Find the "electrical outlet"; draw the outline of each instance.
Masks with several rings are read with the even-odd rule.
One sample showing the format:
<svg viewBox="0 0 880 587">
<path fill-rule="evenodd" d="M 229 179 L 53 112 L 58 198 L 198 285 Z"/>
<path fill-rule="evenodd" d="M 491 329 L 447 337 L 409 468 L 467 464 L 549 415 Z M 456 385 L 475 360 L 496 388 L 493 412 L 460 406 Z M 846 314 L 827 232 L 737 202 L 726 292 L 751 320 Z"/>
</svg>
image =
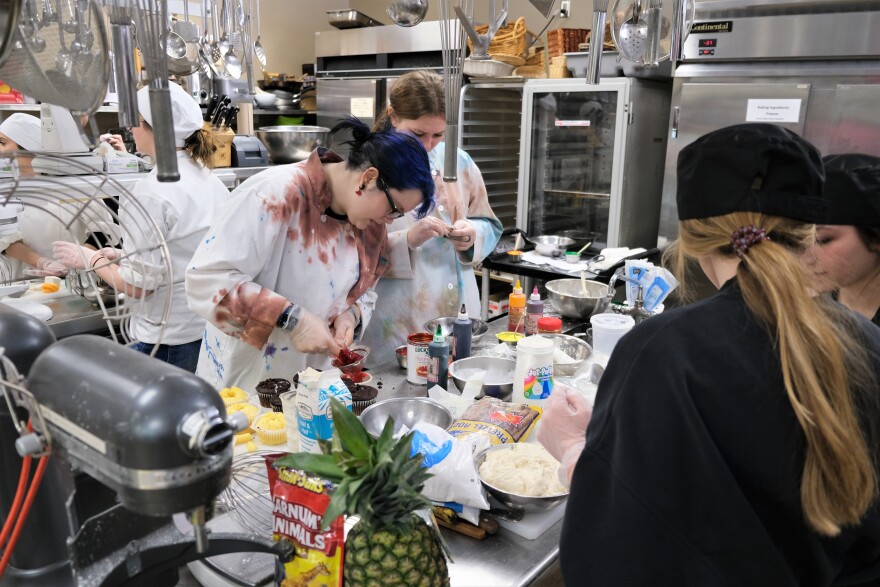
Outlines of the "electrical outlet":
<svg viewBox="0 0 880 587">
<path fill-rule="evenodd" d="M 561 18 L 566 18 L 570 17 L 571 13 L 571 0 L 561 0 L 559 12 L 558 16 Z"/>
</svg>

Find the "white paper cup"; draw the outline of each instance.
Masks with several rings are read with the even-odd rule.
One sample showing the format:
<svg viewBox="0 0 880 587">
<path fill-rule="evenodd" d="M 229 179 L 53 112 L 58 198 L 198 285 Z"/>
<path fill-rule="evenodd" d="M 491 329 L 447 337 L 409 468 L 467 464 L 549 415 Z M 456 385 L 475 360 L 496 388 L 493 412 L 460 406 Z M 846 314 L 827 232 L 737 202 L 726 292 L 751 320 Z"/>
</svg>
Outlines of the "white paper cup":
<svg viewBox="0 0 880 587">
<path fill-rule="evenodd" d="M 592 327 L 593 348 L 595 353 L 606 357 L 610 357 L 617 343 L 623 335 L 630 331 L 635 326 L 635 321 L 631 316 L 609 313 L 595 314 L 590 319 Z"/>
</svg>

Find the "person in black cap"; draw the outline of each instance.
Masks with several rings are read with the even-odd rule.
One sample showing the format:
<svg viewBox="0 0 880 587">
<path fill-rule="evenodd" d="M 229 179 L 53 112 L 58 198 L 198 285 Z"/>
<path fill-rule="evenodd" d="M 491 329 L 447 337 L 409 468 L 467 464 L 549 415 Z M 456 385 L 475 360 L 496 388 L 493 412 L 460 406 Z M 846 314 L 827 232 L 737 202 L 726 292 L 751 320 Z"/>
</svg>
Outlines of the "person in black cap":
<svg viewBox="0 0 880 587">
<path fill-rule="evenodd" d="M 880 378 L 880 330 L 827 297 L 810 295 L 808 271 L 799 257 L 814 239 L 814 225 L 825 213 L 822 163 L 817 150 L 794 133 L 770 124 L 745 124 L 714 131 L 682 149 L 678 162 L 679 239 L 666 254 L 680 277 L 685 260 L 695 260 L 719 290 L 716 296 L 651 317 L 619 340 L 600 383 L 584 446 L 573 472 L 560 543 L 561 568 L 567 585 L 614 586 L 760 586 L 877 584 L 880 579 L 880 513 L 877 500 L 880 450 L 874 424 L 880 421 L 877 391 Z M 567 401 L 576 421 L 584 405 L 555 389 L 545 415 Z"/>
<path fill-rule="evenodd" d="M 823 291 L 830 291 L 842 304 L 872 320 L 874 324 L 880 326 L 880 158 L 862 154 L 840 154 L 824 157 L 826 177 L 825 191 L 830 201 L 825 217 L 817 227 L 817 244 L 804 258 L 820 280 L 817 288 Z"/>
</svg>

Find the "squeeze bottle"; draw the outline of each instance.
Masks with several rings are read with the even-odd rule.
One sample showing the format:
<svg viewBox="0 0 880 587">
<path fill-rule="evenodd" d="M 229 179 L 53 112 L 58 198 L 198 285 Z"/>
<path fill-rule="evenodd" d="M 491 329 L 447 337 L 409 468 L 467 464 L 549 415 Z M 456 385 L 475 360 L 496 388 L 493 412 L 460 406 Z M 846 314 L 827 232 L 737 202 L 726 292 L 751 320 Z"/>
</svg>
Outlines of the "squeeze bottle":
<svg viewBox="0 0 880 587">
<path fill-rule="evenodd" d="M 541 410 L 550 396 L 554 387 L 553 364 L 553 357 L 555 346 L 551 340 L 539 335 L 532 335 L 524 338 L 517 343 L 517 355 L 513 385 L 512 402 L 529 404 Z"/>
<path fill-rule="evenodd" d="M 525 334 L 529 336 L 537 333 L 537 321 L 543 317 L 544 302 L 541 299 L 536 285 L 527 302 L 526 311 Z"/>
<path fill-rule="evenodd" d="M 429 364 L 428 363 L 427 384 L 428 389 L 437 384 L 446 390 L 447 385 L 447 374 L 449 359 L 449 346 L 445 336 L 442 333 L 440 325 L 438 324 L 433 340 L 428 346 Z"/>
<path fill-rule="evenodd" d="M 523 293 L 521 285 L 518 279 L 512 292 L 509 296 L 508 325 L 508 331 L 523 333 L 525 328 L 525 315 L 526 297 Z"/>
<path fill-rule="evenodd" d="M 453 324 L 453 334 L 454 338 L 453 359 L 456 360 L 466 358 L 471 355 L 472 337 L 472 322 L 467 313 L 465 304 L 462 304 L 459 314 Z"/>
</svg>

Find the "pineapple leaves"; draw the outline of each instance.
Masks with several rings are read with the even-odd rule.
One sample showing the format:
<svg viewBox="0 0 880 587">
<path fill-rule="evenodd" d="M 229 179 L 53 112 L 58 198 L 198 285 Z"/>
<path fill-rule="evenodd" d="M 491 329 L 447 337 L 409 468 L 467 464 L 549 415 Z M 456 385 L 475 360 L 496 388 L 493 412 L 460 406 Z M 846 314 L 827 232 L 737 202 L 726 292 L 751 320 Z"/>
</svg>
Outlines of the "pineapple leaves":
<svg viewBox="0 0 880 587">
<path fill-rule="evenodd" d="M 283 466 L 288 468 L 305 471 L 308 473 L 327 479 L 333 482 L 338 482 L 344 478 L 343 470 L 336 463 L 332 457 L 328 455 L 319 455 L 307 453 L 291 453 L 275 461 L 274 466 L 279 467 Z"/>
<path fill-rule="evenodd" d="M 335 429 L 344 448 L 354 456 L 361 459 L 367 459 L 370 454 L 370 438 L 362 423 L 353 413 L 335 398 L 331 398 L 331 410 Z"/>
</svg>

